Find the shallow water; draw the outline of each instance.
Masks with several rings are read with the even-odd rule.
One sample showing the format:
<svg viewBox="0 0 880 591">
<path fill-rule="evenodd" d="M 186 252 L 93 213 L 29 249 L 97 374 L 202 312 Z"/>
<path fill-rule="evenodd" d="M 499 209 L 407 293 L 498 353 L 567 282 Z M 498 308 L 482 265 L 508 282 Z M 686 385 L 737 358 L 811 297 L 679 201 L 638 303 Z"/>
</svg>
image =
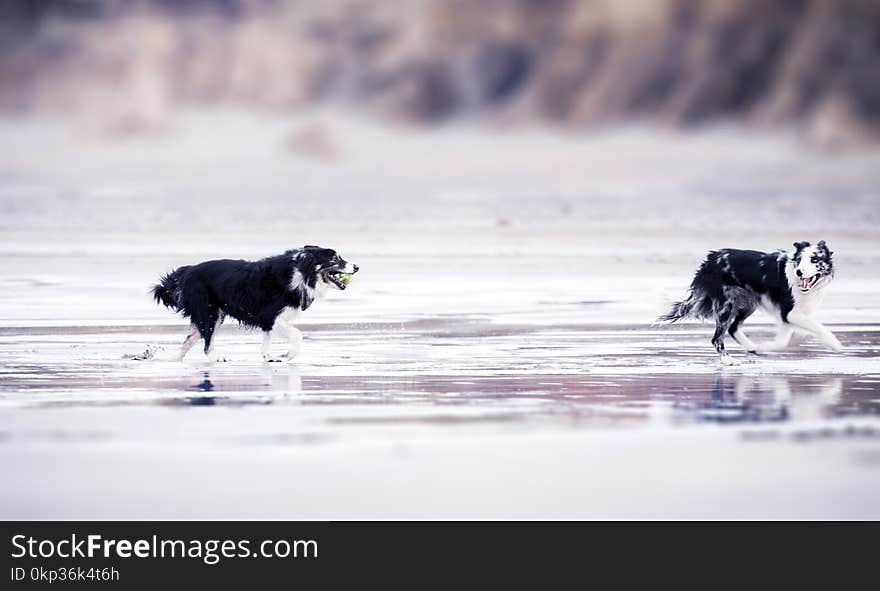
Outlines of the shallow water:
<svg viewBox="0 0 880 591">
<path fill-rule="evenodd" d="M 880 369 L 876 366 L 878 326 L 848 327 L 837 331 L 849 352 L 840 357 L 807 343 L 786 354 L 747 357 L 734 351 L 740 365 L 721 368 L 707 344 L 708 326 L 667 330 L 631 325 L 617 327 L 504 325 L 470 319 L 443 318 L 386 325 L 305 325 L 304 351 L 295 363 L 266 364 L 259 360 L 259 336 L 230 326 L 219 334 L 218 345 L 232 361 L 210 365 L 197 350 L 183 363 L 166 361 L 184 335 L 179 327 L 156 325 L 126 327 L 7 328 L 0 331 L 0 353 L 5 361 L 0 392 L 0 458 L 15 487 L 2 492 L 6 516 L 173 517 L 559 517 L 876 516 L 876 504 L 864 497 L 880 479 Z M 688 476 L 659 487 L 707 487 L 721 462 L 746 461 L 722 497 L 684 507 L 655 503 L 656 487 L 632 488 L 632 470 L 654 480 L 687 468 Z M 778 494 L 785 489 L 797 497 L 769 504 L 763 493 L 745 494 L 758 480 Z M 522 479 L 521 470 L 531 475 L 520 487 L 555 482 L 545 497 L 532 490 L 507 490 L 504 481 Z M 862 488 L 834 492 L 849 500 L 840 506 L 828 497 L 841 481 L 828 482 L 827 469 Z M 794 491 L 784 474 L 805 469 L 810 491 Z M 548 503 L 559 488 L 581 492 L 583 502 Z M 811 470 L 816 452 L 836 454 L 821 474 Z M 437 479 L 459 491 L 450 497 L 437 493 Z M 372 483 L 368 499 L 355 492 L 363 478 Z M 417 461 L 419 480 L 399 470 Z M 780 457 L 754 452 L 769 445 Z M 613 499 L 619 494 L 631 500 L 625 508 Z M 594 478 L 602 478 L 604 493 L 595 492 Z M 656 452 L 671 446 L 659 465 Z"/>
</svg>

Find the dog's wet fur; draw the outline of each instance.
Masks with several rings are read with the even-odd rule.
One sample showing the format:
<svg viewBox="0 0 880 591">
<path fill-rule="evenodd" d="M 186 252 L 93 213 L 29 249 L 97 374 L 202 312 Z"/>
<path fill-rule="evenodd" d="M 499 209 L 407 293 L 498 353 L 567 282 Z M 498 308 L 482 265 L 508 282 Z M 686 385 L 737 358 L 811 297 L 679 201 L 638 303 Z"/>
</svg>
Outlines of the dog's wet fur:
<svg viewBox="0 0 880 591">
<path fill-rule="evenodd" d="M 245 326 L 260 329 L 264 332 L 263 357 L 268 361 L 277 361 L 269 355 L 273 332 L 282 331 L 291 339 L 288 356 L 291 360 L 298 351 L 302 336 L 292 322 L 298 314 L 308 309 L 328 287 L 344 290 L 347 286 L 336 277 L 341 273 L 352 274 L 358 271 L 358 266 L 342 259 L 335 250 L 306 244 L 303 248 L 289 250 L 282 254 L 255 261 L 220 259 L 178 268 L 163 277 L 152 291 L 156 301 L 180 313 L 191 321 L 191 332 L 183 344 L 179 357 L 183 359 L 189 349 L 200 340 L 204 340 L 204 351 L 211 360 L 221 360 L 213 354 L 214 333 L 227 316 L 233 318 Z"/>
<path fill-rule="evenodd" d="M 748 351 L 753 353 L 781 350 L 789 345 L 795 329 L 810 333 L 834 351 L 843 350 L 839 340 L 825 327 L 808 317 L 821 300 L 824 290 L 834 277 L 832 252 L 824 241 L 819 241 L 814 247 L 808 242 L 795 242 L 793 255 L 781 250 L 770 253 L 751 250 L 723 249 L 710 252 L 696 273 L 687 298 L 674 304 L 669 312 L 659 318 L 659 322 L 676 322 L 688 318 L 715 320 L 716 328 L 711 342 L 724 362 L 730 362 L 723 342 L 728 333 Z M 751 341 L 742 330 L 742 323 L 760 307 L 771 314 L 779 327 L 776 338 L 772 343 L 757 344 Z"/>
</svg>

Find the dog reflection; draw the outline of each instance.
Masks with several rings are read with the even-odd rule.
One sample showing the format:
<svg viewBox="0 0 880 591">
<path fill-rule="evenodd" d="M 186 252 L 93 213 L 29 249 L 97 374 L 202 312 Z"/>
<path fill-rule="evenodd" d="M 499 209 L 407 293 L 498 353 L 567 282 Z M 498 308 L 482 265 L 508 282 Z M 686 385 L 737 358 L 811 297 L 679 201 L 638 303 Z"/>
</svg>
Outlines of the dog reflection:
<svg viewBox="0 0 880 591">
<path fill-rule="evenodd" d="M 253 383 L 253 375 L 248 375 L 245 383 L 241 383 L 240 377 L 217 372 L 214 378 L 228 394 L 224 396 L 218 396 L 213 393 L 216 387 L 209 372 L 202 372 L 202 381 L 189 387 L 189 389 L 198 391 L 199 394 L 182 398 L 182 402 L 190 406 L 212 406 L 220 404 L 231 406 L 240 406 L 250 404 L 271 404 L 282 399 L 286 402 L 296 401 L 298 396 L 302 391 L 302 378 L 299 368 L 294 365 L 278 366 L 280 371 L 264 364 L 260 372 L 260 381 L 259 386 Z M 268 390 L 270 395 L 238 395 L 253 390 Z"/>
<path fill-rule="evenodd" d="M 294 398 L 301 394 L 303 389 L 301 371 L 299 366 L 292 364 L 286 366 L 274 366 L 266 364 L 262 364 L 262 374 L 272 391 L 279 392 L 284 399 Z"/>
<path fill-rule="evenodd" d="M 688 407 L 698 421 L 725 422 L 763 422 L 784 421 L 794 418 L 801 420 L 819 419 L 828 416 L 835 405 L 840 403 L 843 390 L 843 380 L 839 377 L 816 377 L 795 379 L 782 376 L 728 376 L 722 373 L 716 376 L 710 399 L 701 401 Z"/>
</svg>

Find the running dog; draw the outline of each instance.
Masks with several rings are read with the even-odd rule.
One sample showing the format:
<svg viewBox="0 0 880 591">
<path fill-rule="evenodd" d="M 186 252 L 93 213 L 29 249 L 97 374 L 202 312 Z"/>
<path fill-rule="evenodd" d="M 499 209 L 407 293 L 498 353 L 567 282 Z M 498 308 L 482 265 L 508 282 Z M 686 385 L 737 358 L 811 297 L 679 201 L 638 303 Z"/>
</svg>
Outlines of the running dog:
<svg viewBox="0 0 880 591">
<path fill-rule="evenodd" d="M 330 286 L 343 291 L 347 285 L 337 276 L 356 273 L 359 267 L 342 259 L 334 250 L 308 245 L 299 249 L 289 250 L 283 254 L 253 261 L 221 259 L 181 267 L 162 277 L 152 290 L 155 301 L 180 313 L 191 321 L 191 331 L 183 343 L 178 356 L 180 361 L 199 340 L 204 340 L 204 350 L 210 361 L 222 361 L 214 352 L 214 333 L 228 315 L 246 326 L 261 329 L 264 333 L 262 354 L 265 361 L 282 361 L 270 355 L 272 336 L 279 331 L 288 335 L 290 348 L 287 357 L 291 362 L 299 351 L 302 339 L 301 333 L 293 324 L 298 315 L 309 308 Z"/>
<path fill-rule="evenodd" d="M 813 246 L 808 242 L 796 242 L 794 255 L 783 251 L 768 253 L 750 250 L 724 249 L 710 252 L 695 274 L 688 297 L 683 301 L 675 303 L 670 311 L 659 318 L 657 322 L 676 322 L 689 317 L 697 319 L 713 319 L 717 325 L 711 341 L 724 364 L 731 362 L 723 344 L 727 332 L 750 353 L 784 350 L 789 344 L 796 329 L 812 334 L 833 351 L 842 352 L 843 347 L 837 337 L 823 325 L 808 317 L 823 299 L 825 289 L 833 279 L 834 271 L 831 252 L 823 239 Z M 759 306 L 776 318 L 778 329 L 776 337 L 771 343 L 755 344 L 742 330 L 742 324 Z"/>
</svg>

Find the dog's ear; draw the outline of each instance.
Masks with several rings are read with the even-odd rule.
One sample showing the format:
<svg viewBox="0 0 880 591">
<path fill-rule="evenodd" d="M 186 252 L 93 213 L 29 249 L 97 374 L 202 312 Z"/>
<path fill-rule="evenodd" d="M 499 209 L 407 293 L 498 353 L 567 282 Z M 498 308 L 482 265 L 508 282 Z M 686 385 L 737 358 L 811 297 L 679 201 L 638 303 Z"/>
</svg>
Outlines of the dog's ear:
<svg viewBox="0 0 880 591">
<path fill-rule="evenodd" d="M 295 265 L 304 267 L 309 265 L 310 262 L 314 260 L 314 256 L 311 251 L 306 250 L 302 249 L 296 249 L 291 251 L 292 255 L 292 259 Z"/>
<path fill-rule="evenodd" d="M 829 257 L 830 258 L 833 253 L 827 246 L 826 242 L 824 240 L 820 240 L 817 244 L 818 249 L 823 250 L 826 252 L 828 258 Z"/>
<path fill-rule="evenodd" d="M 796 242 L 792 245 L 795 247 L 796 251 L 799 251 L 806 247 L 810 246 L 810 243 L 806 241 L 799 241 L 801 242 Z"/>
</svg>

